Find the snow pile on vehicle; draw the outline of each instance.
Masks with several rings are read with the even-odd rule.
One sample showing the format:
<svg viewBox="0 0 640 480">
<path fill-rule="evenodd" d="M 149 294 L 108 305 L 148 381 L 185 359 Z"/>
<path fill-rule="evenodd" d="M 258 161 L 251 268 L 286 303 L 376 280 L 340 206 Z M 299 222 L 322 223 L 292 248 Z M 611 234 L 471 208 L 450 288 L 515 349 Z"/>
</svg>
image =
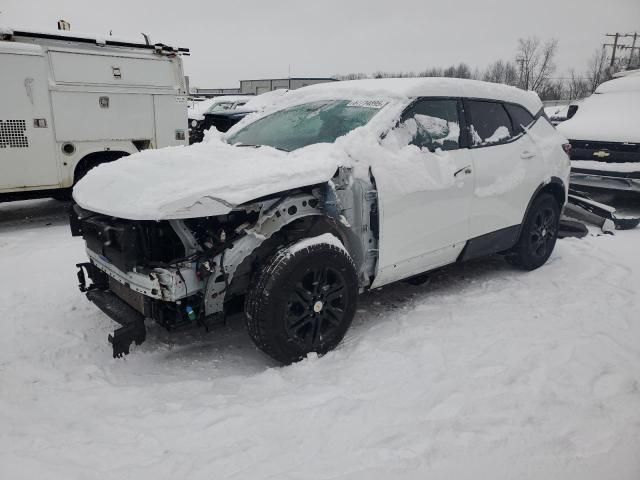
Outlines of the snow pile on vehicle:
<svg viewBox="0 0 640 480">
<path fill-rule="evenodd" d="M 171 147 L 159 150 L 147 150 L 111 163 L 101 165 L 92 170 L 74 188 L 74 199 L 80 206 L 89 210 L 113 216 L 135 220 L 154 220 L 184 218 L 224 214 L 229 212 L 234 206 L 266 195 L 294 188 L 325 182 L 331 178 L 338 168 L 339 160 L 328 144 L 313 145 L 290 153 L 279 151 L 269 147 L 235 147 L 214 139 L 210 142 L 184 147 Z"/>
<path fill-rule="evenodd" d="M 317 236 L 303 239 L 288 248 L 289 254 L 294 254 L 309 247 L 322 244 L 328 244 L 340 249 L 348 254 L 348 253 L 343 244 L 336 236 L 330 233 L 326 233 Z"/>
<path fill-rule="evenodd" d="M 232 103 L 246 101 L 252 98 L 246 95 L 225 95 L 199 101 L 194 103 L 188 107 L 188 119 L 203 120 L 205 114 L 213 107 L 221 103 Z"/>
<path fill-rule="evenodd" d="M 618 142 L 640 142 L 640 90 L 635 91 L 612 91 L 608 93 L 596 93 L 584 100 L 573 117 L 557 126 L 558 130 L 570 139 L 575 140 L 584 140 Z M 640 81 L 640 77 L 625 77 L 614 81 L 630 80 L 636 78 Z"/>
<path fill-rule="evenodd" d="M 207 99 L 196 102 L 188 106 L 188 118 L 191 120 L 202 120 L 204 117 L 204 113 L 214 104 L 216 99 Z"/>
</svg>

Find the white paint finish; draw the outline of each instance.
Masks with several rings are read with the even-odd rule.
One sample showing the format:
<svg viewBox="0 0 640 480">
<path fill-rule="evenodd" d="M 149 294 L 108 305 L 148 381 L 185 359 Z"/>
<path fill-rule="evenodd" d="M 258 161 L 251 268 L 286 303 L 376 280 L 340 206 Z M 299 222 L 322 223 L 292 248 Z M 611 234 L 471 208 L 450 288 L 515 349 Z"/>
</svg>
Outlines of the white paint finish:
<svg viewBox="0 0 640 480">
<path fill-rule="evenodd" d="M 561 146 L 563 139 L 545 119 L 540 118 L 529 131 L 516 140 L 506 144 L 471 149 L 476 183 L 471 204 L 470 239 L 478 236 L 521 223 L 528 205 L 536 190 L 553 176 L 560 178 L 568 186 L 568 173 L 569 161 Z"/>
<path fill-rule="evenodd" d="M 423 173 L 410 164 L 399 164 L 391 170 L 382 171 L 374 166 L 373 170 L 379 194 L 380 222 L 380 236 L 378 274 L 371 286 L 376 287 L 453 262 L 457 257 L 465 242 L 469 237 L 469 214 L 470 202 L 474 184 L 473 171 L 466 173 L 466 168 L 471 166 L 471 156 L 468 149 L 461 149 L 438 154 L 432 153 L 426 150 L 420 153 L 424 163 L 436 161 L 436 155 L 446 155 L 446 160 L 453 165 L 452 172 L 463 170 L 448 184 L 443 182 L 440 188 L 434 188 L 426 183 L 421 186 L 419 182 L 412 184 L 414 188 L 398 194 L 389 175 L 410 178 Z"/>
<path fill-rule="evenodd" d="M 153 95 L 155 135 L 156 139 L 155 148 L 161 148 L 171 146 L 188 145 L 188 124 L 187 113 L 183 103 L 178 102 L 174 96 L 162 95 Z M 183 140 L 176 140 L 176 130 L 182 130 L 185 136 Z"/>
<path fill-rule="evenodd" d="M 97 85 L 135 86 L 158 87 L 176 87 L 179 83 L 175 70 L 175 65 L 167 57 L 149 58 L 64 52 L 51 50 L 50 54 L 53 76 L 56 83 L 71 83 Z M 114 77 L 113 68 L 118 68 L 121 75 L 119 79 Z"/>
<path fill-rule="evenodd" d="M 70 141 L 141 139 L 154 139 L 154 118 L 153 97 L 149 95 L 127 94 L 110 94 L 75 92 L 62 92 L 52 91 L 51 95 L 56 129 L 56 138 L 59 142 Z M 109 108 L 101 108 L 99 104 L 100 97 L 109 97 Z"/>
<path fill-rule="evenodd" d="M 53 150 L 53 128 L 46 77 L 46 63 L 43 56 L 28 54 L 0 54 L 0 83 L 1 87 L 0 92 L 0 121 L 19 120 L 25 122 L 26 128 L 24 132 L 29 146 L 20 148 L 8 146 L 0 149 L 0 190 L 28 186 L 50 186 L 58 183 L 58 169 Z M 34 128 L 34 118 L 46 119 L 47 128 Z"/>
</svg>

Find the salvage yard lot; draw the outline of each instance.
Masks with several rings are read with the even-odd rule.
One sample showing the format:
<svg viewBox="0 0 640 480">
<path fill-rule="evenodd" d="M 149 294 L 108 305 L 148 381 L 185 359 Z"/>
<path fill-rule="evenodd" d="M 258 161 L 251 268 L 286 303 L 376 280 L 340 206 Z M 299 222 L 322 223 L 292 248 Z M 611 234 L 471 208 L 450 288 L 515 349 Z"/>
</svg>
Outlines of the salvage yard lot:
<svg viewBox="0 0 640 480">
<path fill-rule="evenodd" d="M 499 256 L 451 267 L 432 275 L 429 283 L 418 286 L 398 284 L 362 296 L 354 324 L 341 346 L 321 359 L 310 358 L 290 367 L 279 367 L 253 347 L 239 318 L 208 334 L 198 330 L 171 335 L 151 325 L 146 342 L 125 359 L 113 360 L 106 338 L 115 325 L 78 291 L 74 264 L 85 260 L 83 241 L 71 237 L 66 222 L 66 206 L 50 199 L 0 205 L 0 479 L 188 478 L 193 479 L 382 478 L 528 479 L 640 479 L 640 298 L 640 229 L 604 236 L 560 240 L 547 265 L 529 274 L 512 269 Z"/>
</svg>

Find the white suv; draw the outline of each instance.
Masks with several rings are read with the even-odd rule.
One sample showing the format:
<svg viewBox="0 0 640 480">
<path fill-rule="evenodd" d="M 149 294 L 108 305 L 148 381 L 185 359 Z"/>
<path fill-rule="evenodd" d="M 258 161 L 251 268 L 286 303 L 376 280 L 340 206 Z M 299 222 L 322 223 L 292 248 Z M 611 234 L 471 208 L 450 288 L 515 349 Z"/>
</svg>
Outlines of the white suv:
<svg viewBox="0 0 640 480">
<path fill-rule="evenodd" d="M 153 319 L 171 330 L 197 324 L 207 327 L 223 320 L 228 313 L 244 309 L 249 333 L 259 348 L 278 360 L 289 364 L 312 352 L 325 353 L 338 345 L 353 319 L 358 293 L 402 279 L 408 279 L 445 265 L 499 252 L 515 265 L 531 271 L 545 263 L 554 248 L 560 213 L 566 201 L 570 166 L 565 139 L 546 121 L 538 95 L 502 85 L 451 79 L 390 79 L 331 83 L 308 87 L 291 93 L 283 104 L 242 121 L 224 136 L 209 134 L 204 144 L 146 152 L 94 169 L 76 187 L 72 231 L 86 240 L 89 262 L 78 265 L 81 288 L 101 309 L 124 326 L 111 336 L 115 357 L 129 352 L 130 343 L 145 340 L 144 319 Z"/>
</svg>

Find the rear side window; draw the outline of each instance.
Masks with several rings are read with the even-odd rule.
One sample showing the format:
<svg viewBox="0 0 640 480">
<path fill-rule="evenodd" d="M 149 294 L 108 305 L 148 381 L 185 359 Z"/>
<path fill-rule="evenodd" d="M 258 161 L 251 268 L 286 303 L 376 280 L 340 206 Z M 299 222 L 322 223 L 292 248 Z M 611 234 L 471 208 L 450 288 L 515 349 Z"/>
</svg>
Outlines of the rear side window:
<svg viewBox="0 0 640 480">
<path fill-rule="evenodd" d="M 403 116 L 403 123 L 415 122 L 415 133 L 411 144 L 434 151 L 438 148 L 445 150 L 454 150 L 460 148 L 460 125 L 458 113 L 458 101 L 454 99 L 423 99 L 417 101 L 406 110 Z"/>
<path fill-rule="evenodd" d="M 511 104 L 506 104 L 505 106 L 508 112 L 511 117 L 513 124 L 513 129 L 516 134 L 523 133 L 525 129 L 531 126 L 534 121 L 534 117 L 524 108 L 520 106 Z"/>
<path fill-rule="evenodd" d="M 513 136 L 512 126 L 510 118 L 502 104 L 498 102 L 469 100 L 467 103 L 467 107 L 470 118 L 470 127 L 472 147 L 487 146 L 508 142 Z"/>
</svg>

